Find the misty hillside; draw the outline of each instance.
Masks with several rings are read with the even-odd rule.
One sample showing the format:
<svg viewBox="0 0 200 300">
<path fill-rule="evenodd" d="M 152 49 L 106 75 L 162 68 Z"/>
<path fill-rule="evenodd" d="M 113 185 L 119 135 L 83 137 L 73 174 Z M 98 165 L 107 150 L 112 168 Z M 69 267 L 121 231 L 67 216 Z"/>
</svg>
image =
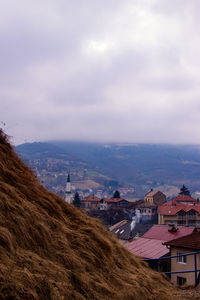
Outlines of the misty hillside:
<svg viewBox="0 0 200 300">
<path fill-rule="evenodd" d="M 200 184 L 200 146 L 170 145 L 159 145 L 137 144 L 133 145 L 109 144 L 111 145 L 71 142 L 50 142 L 48 143 L 41 143 L 23 144 L 15 148 L 21 156 L 32 160 L 35 156 L 43 158 L 49 156 L 57 158 L 69 159 L 78 162 L 85 162 L 89 168 L 93 170 L 120 182 L 135 185 L 137 194 L 142 194 L 151 187 L 155 188 L 159 186 L 168 185 L 178 187 L 184 183 L 189 186 L 192 192 L 198 191 Z M 46 152 L 41 149 L 45 144 Z"/>
<path fill-rule="evenodd" d="M 105 300 L 116 299 L 120 300 L 141 299 L 176 299 L 174 293 L 176 292 L 172 284 L 164 276 L 149 269 L 146 264 L 129 253 L 98 221 L 87 216 L 81 211 L 66 202 L 54 194 L 46 190 L 41 186 L 32 172 L 18 157 L 13 150 L 4 134 L 0 131 L 0 256 L 0 299 L 49 299 L 76 299 L 80 300 L 93 299 L 101 299 Z"/>
</svg>

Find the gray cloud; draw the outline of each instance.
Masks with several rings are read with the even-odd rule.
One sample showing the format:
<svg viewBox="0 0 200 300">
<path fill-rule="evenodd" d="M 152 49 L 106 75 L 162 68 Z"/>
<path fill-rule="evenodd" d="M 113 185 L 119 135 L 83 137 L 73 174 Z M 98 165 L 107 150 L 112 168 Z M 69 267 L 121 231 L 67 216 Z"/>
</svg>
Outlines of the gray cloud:
<svg viewBox="0 0 200 300">
<path fill-rule="evenodd" d="M 17 143 L 29 140 L 66 139 L 126 142 L 137 142 L 200 143 L 198 129 L 200 122 L 198 114 L 200 106 L 200 82 L 199 72 L 200 68 L 199 5 L 198 1 L 177 0 L 173 1 L 146 0 L 104 1 L 81 0 L 77 2 L 58 0 L 40 1 L 20 0 L 20 4 L 13 0 L 0 3 L 0 95 L 1 121 L 5 121 L 7 133 L 15 137 Z"/>
</svg>

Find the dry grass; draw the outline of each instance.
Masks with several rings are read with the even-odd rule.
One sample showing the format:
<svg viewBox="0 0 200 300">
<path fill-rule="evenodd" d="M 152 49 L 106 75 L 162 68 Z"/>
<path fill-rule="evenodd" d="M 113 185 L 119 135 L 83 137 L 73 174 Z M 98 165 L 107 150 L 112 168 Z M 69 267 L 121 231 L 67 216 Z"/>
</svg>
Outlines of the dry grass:
<svg viewBox="0 0 200 300">
<path fill-rule="evenodd" d="M 143 262 L 126 251 L 110 233 L 96 220 L 88 217 L 81 211 L 68 204 L 60 198 L 42 187 L 37 180 L 34 174 L 19 158 L 13 150 L 4 134 L 0 130 L 0 299 L 77 299 L 81 300 L 88 299 L 108 300 L 115 299 L 122 300 L 139 299 L 175 299 L 175 290 L 171 283 L 163 276 L 150 270 Z"/>
</svg>

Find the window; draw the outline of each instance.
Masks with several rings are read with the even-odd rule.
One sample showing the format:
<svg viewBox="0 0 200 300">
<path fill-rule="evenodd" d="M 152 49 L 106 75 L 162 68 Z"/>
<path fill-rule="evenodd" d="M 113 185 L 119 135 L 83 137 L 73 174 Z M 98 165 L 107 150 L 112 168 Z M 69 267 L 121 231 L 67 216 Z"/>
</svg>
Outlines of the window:
<svg viewBox="0 0 200 300">
<path fill-rule="evenodd" d="M 180 285 L 181 286 L 185 284 L 186 282 L 186 278 L 177 276 L 177 285 Z"/>
<path fill-rule="evenodd" d="M 178 257 L 177 256 L 177 261 L 178 263 L 182 263 L 186 264 L 187 260 L 187 257 L 185 256 L 180 256 L 184 253 L 177 253 Z"/>
</svg>

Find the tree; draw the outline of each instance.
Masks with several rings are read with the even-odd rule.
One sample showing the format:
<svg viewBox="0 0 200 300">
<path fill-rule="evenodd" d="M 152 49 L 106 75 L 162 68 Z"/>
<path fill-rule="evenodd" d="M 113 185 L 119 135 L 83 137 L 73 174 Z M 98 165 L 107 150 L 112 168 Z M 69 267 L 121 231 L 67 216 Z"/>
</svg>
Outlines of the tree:
<svg viewBox="0 0 200 300">
<path fill-rule="evenodd" d="M 73 205 L 80 208 L 81 204 L 80 197 L 78 192 L 76 192 L 74 196 Z"/>
<path fill-rule="evenodd" d="M 190 195 L 190 190 L 186 187 L 183 185 L 180 190 L 179 196 L 180 195 L 186 195 L 190 196 L 191 194 Z"/>
<path fill-rule="evenodd" d="M 113 195 L 113 198 L 120 198 L 120 192 L 117 190 L 116 190 Z"/>
</svg>

